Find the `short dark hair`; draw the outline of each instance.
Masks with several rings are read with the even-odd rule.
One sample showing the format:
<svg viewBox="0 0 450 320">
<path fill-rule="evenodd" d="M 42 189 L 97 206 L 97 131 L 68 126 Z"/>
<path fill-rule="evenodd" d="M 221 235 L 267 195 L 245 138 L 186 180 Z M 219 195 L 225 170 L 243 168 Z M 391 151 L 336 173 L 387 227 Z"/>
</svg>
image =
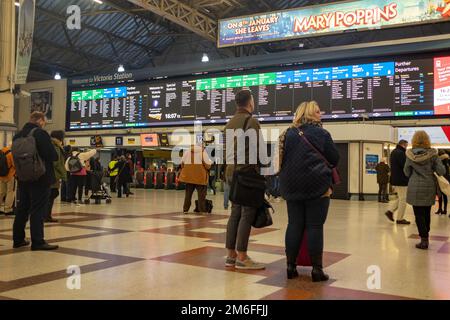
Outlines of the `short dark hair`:
<svg viewBox="0 0 450 320">
<path fill-rule="evenodd" d="M 408 144 L 408 141 L 407 141 L 403 139 L 401 139 L 398 143 L 399 145 Z"/>
<path fill-rule="evenodd" d="M 240 90 L 235 96 L 235 102 L 237 107 L 239 108 L 243 108 L 247 107 L 250 102 L 252 98 L 252 94 L 250 90 Z"/>
<path fill-rule="evenodd" d="M 65 132 L 62 130 L 56 130 L 52 131 L 50 135 L 51 137 L 56 139 L 62 142 L 63 142 L 65 136 Z"/>
</svg>

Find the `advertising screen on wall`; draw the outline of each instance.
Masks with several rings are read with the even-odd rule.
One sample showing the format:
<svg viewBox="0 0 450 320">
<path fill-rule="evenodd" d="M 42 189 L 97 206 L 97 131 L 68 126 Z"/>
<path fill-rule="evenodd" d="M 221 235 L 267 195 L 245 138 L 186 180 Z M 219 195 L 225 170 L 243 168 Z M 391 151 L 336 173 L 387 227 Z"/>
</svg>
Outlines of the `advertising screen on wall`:
<svg viewBox="0 0 450 320">
<path fill-rule="evenodd" d="M 450 4 L 443 0 L 358 0 L 313 6 L 248 16 L 219 20 L 218 47 L 223 47 L 281 40 L 285 40 L 295 38 L 317 36 L 350 30 L 375 29 L 413 24 L 446 21 L 450 16 Z"/>
<path fill-rule="evenodd" d="M 141 134 L 141 143 L 142 147 L 157 147 L 159 146 L 158 135 L 159 134 L 153 133 L 151 134 Z"/>
<path fill-rule="evenodd" d="M 102 136 L 98 135 L 97 135 L 90 137 L 90 146 L 93 147 L 97 148 L 101 148 L 103 147 L 103 143 Z"/>
<path fill-rule="evenodd" d="M 450 144 L 450 126 L 439 126 L 435 127 L 402 127 L 398 128 L 398 140 L 405 140 L 411 143 L 412 138 L 416 131 L 420 130 L 424 130 L 429 136 L 432 144 Z"/>
<path fill-rule="evenodd" d="M 218 77 L 202 77 L 182 79 L 170 79 L 83 88 L 69 88 L 68 103 L 67 129 L 72 130 L 131 128 L 184 125 L 192 125 L 199 122 L 206 124 L 223 124 L 234 115 L 236 108 L 234 101 L 235 94 L 242 89 L 252 90 L 255 102 L 255 116 L 262 122 L 284 122 L 291 121 L 297 107 L 301 102 L 315 100 L 320 104 L 323 120 L 361 119 L 362 116 L 374 119 L 409 117 L 429 117 L 450 115 L 450 56 L 441 55 L 366 59 L 329 63 L 254 70 L 250 72 L 231 73 Z"/>
<path fill-rule="evenodd" d="M 160 133 L 159 136 L 160 146 L 163 147 L 168 147 L 170 146 L 168 134 L 166 133 Z"/>
</svg>

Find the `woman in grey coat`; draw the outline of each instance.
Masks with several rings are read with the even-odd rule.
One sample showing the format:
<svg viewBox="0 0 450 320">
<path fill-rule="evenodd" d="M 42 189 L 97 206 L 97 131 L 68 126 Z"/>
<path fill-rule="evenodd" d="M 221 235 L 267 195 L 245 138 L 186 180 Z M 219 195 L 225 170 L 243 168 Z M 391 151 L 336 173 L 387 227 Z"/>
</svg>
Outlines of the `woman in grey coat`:
<svg viewBox="0 0 450 320">
<path fill-rule="evenodd" d="M 431 207 L 435 205 L 436 197 L 440 192 L 434 173 L 435 172 L 439 175 L 445 174 L 445 169 L 441 161 L 438 157 L 438 153 L 436 149 L 432 149 L 430 139 L 425 131 L 417 131 L 414 135 L 412 141 L 412 149 L 406 151 L 406 161 L 404 169 L 404 173 L 409 179 L 407 194 L 407 203 L 413 206 L 414 213 L 420 237 L 422 241 L 416 245 L 416 248 L 423 249 L 428 249 L 431 213 Z"/>
</svg>

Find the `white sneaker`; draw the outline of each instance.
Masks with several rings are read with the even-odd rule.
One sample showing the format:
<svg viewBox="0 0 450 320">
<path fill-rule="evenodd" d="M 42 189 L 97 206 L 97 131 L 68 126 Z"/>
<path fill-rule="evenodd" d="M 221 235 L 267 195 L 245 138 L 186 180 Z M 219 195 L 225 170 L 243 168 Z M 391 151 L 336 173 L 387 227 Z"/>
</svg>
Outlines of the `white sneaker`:
<svg viewBox="0 0 450 320">
<path fill-rule="evenodd" d="M 261 270 L 265 269 L 265 265 L 264 264 L 253 261 L 250 257 L 248 257 L 243 261 L 239 261 L 241 260 L 236 259 L 235 266 L 236 269 L 247 270 Z"/>
</svg>

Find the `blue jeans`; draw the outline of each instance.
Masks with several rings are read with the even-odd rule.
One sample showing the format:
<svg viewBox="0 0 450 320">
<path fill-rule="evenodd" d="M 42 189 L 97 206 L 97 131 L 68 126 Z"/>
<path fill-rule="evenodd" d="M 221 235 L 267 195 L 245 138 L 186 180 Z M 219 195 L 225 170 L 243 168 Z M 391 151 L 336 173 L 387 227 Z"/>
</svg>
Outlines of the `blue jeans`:
<svg viewBox="0 0 450 320">
<path fill-rule="evenodd" d="M 229 201 L 229 197 L 230 187 L 228 183 L 224 181 L 223 183 L 224 195 L 224 208 L 227 209 L 228 209 Z"/>
</svg>

